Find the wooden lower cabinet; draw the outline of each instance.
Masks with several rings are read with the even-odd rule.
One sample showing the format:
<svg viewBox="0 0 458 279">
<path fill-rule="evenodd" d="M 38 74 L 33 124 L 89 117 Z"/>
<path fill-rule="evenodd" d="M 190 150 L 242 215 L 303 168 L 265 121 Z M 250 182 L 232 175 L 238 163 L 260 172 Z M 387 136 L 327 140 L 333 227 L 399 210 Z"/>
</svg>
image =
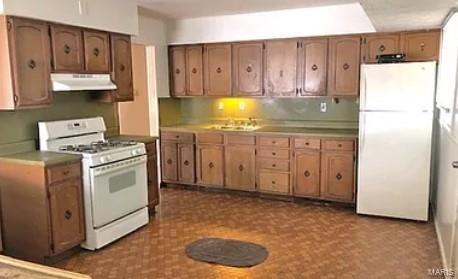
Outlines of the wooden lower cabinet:
<svg viewBox="0 0 458 279">
<path fill-rule="evenodd" d="M 355 171 L 354 162 L 355 156 L 353 152 L 325 151 L 322 155 L 322 164 L 321 181 L 322 179 L 321 195 L 323 198 L 347 202 L 354 202 L 355 194 L 354 186 L 355 182 Z"/>
<path fill-rule="evenodd" d="M 197 145 L 197 183 L 209 186 L 222 187 L 224 186 L 224 146 L 212 145 Z"/>
<path fill-rule="evenodd" d="M 163 142 L 161 145 L 162 167 L 162 180 L 166 182 L 172 182 L 193 184 L 195 181 L 195 166 L 194 143 Z"/>
<path fill-rule="evenodd" d="M 178 182 L 178 152 L 177 143 L 171 142 L 161 142 L 161 152 L 162 180 L 169 182 Z"/>
<path fill-rule="evenodd" d="M 254 146 L 233 145 L 231 146 L 225 146 L 225 187 L 231 189 L 237 189 L 241 190 L 254 191 L 255 189 L 256 178 L 255 173 L 256 151 Z"/>
<path fill-rule="evenodd" d="M 177 147 L 178 147 L 178 181 L 182 183 L 189 183 L 191 184 L 195 182 L 195 165 L 194 144 L 183 144 L 179 143 Z"/>
<path fill-rule="evenodd" d="M 313 197 L 320 197 L 320 160 L 321 155 L 319 150 L 301 150 L 295 152 L 294 165 L 295 166 L 294 171 L 295 180 L 294 187 L 294 193 L 296 196 Z"/>
<path fill-rule="evenodd" d="M 151 211 L 154 211 L 155 207 L 159 204 L 160 200 L 159 192 L 158 173 L 156 143 L 155 141 L 149 143 L 145 143 L 146 150 L 147 154 L 147 171 L 148 193 L 148 206 Z"/>
<path fill-rule="evenodd" d="M 264 192 L 283 194 L 287 194 L 290 193 L 290 189 L 289 185 L 290 175 L 289 173 L 271 172 L 261 170 L 259 173 L 259 191 Z"/>
<path fill-rule="evenodd" d="M 80 160 L 49 167 L 18 162 L 0 162 L 1 205 L 4 251 L 6 255 L 25 260 L 42 263 L 53 257 L 81 244 L 85 238 L 85 226 L 83 208 L 81 165 Z"/>
</svg>

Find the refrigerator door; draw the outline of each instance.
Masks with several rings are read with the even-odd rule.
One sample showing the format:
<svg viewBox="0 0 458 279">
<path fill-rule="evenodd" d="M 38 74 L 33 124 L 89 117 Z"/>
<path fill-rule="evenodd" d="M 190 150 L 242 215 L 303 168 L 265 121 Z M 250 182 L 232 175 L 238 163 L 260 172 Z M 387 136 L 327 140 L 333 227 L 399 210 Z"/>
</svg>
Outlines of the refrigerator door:
<svg viewBox="0 0 458 279">
<path fill-rule="evenodd" d="M 417 220 L 427 220 L 430 178 L 430 168 L 432 129 L 433 114 L 428 112 L 360 112 L 360 136 L 358 177 L 357 213 Z"/>
<path fill-rule="evenodd" d="M 416 62 L 412 63 L 384 64 L 362 64 L 361 85 L 360 110 L 365 111 L 432 111 L 434 104 L 435 83 L 436 71 L 436 62 Z"/>
</svg>

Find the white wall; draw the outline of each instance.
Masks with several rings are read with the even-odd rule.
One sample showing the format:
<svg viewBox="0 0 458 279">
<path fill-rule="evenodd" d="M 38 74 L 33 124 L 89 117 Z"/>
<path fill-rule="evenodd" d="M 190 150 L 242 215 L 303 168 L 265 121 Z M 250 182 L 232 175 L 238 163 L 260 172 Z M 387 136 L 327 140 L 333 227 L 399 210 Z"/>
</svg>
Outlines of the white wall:
<svg viewBox="0 0 458 279">
<path fill-rule="evenodd" d="M 374 27 L 359 3 L 322 7 L 295 9 L 265 12 L 220 16 L 195 18 L 185 19 L 174 21 L 169 27 L 169 44 L 184 44 L 191 43 L 237 41 L 264 39 L 314 36 L 338 34 L 363 33 L 375 32 Z"/>
</svg>

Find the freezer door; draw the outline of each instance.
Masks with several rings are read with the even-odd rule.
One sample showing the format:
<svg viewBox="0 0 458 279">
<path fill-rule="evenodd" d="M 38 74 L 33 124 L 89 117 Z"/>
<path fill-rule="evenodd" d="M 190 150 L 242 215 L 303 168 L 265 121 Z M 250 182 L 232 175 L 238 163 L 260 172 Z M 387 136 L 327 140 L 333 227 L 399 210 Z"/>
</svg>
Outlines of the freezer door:
<svg viewBox="0 0 458 279">
<path fill-rule="evenodd" d="M 379 112 L 362 112 L 360 116 L 360 134 L 358 175 L 357 213 L 417 220 L 428 220 L 428 205 L 430 178 L 432 127 L 433 113 Z"/>
<path fill-rule="evenodd" d="M 361 73 L 361 90 L 360 111 L 423 111 L 425 110 L 432 111 L 434 104 L 436 69 L 436 62 L 417 62 L 413 63 L 385 64 L 366 64 L 362 65 Z"/>
</svg>

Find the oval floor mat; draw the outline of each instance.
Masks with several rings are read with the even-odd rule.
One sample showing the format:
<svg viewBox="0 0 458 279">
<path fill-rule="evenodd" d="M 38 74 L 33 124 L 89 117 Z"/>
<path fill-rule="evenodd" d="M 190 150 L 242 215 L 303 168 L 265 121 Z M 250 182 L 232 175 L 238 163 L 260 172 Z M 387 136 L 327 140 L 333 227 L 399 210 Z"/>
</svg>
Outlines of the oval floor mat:
<svg viewBox="0 0 458 279">
<path fill-rule="evenodd" d="M 268 252 L 266 248 L 257 244 L 248 242 L 228 239 L 214 238 L 204 238 L 193 242 L 186 247 L 186 255 L 195 260 L 235 267 L 249 267 L 257 265 L 263 262 L 268 257 Z"/>
</svg>

